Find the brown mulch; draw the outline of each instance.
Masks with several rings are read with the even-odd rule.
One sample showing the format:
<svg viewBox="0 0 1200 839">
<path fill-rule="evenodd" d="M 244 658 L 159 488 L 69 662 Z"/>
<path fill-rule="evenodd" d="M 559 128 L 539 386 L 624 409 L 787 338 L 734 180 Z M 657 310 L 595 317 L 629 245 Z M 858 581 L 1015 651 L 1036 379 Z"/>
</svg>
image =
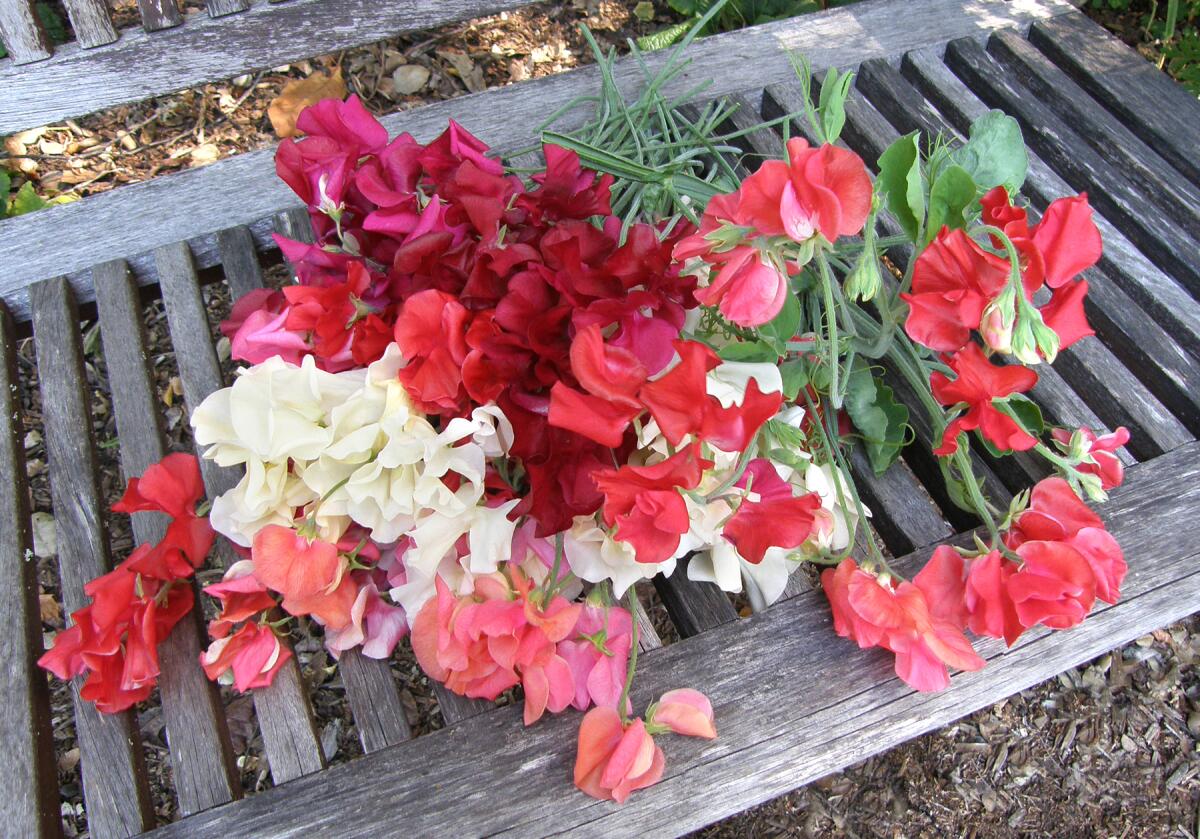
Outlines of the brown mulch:
<svg viewBox="0 0 1200 839">
<path fill-rule="evenodd" d="M 1191 618 L 901 747 L 700 831 L 696 836 L 1122 836 L 1200 836 L 1200 618 Z M 585 21 L 607 47 L 675 21 L 665 2 L 655 3 L 652 22 L 636 19 L 633 0 L 553 3 L 374 44 L 204 86 L 7 138 L 0 162 L 46 195 L 90 195 L 276 143 L 266 110 L 288 82 L 340 66 L 348 85 L 378 114 L 569 69 L 592 60 L 577 27 Z M 48 487 L 33 343 L 25 342 L 20 352 L 27 426 L 26 453 L 40 532 L 39 568 L 45 632 L 62 629 Z M 362 753 L 340 680 L 317 636 L 297 624 L 292 639 L 313 699 L 322 746 L 333 764 Z M 169 449 L 190 450 L 189 429 L 161 302 L 147 304 L 144 317 Z M 115 424 L 98 328 L 91 326 L 84 336 L 104 499 L 112 503 L 121 492 Z M 53 680 L 54 733 L 67 835 L 87 835 L 69 690 Z M 251 700 L 222 689 L 244 788 L 261 789 L 271 784 Z M 416 735 L 442 727 L 435 697 L 405 643 L 390 663 Z M 155 700 L 139 716 L 159 817 L 168 821 L 176 816 L 161 713 Z M 1148 52 L 1134 13 L 1099 16 L 1129 42 Z M 107 521 L 116 558 L 133 546 L 127 518 L 110 514 Z M 660 601 L 647 586 L 643 601 L 667 643 L 675 632 Z M 228 312 L 229 302 L 220 283 L 204 290 L 213 325 Z M 119 26 L 137 25 L 135 0 L 115 2 Z M 425 79 L 413 93 L 399 92 L 397 79 Z M 287 275 L 277 266 L 267 280 L 282 283 Z M 208 571 L 201 578 L 209 583 L 220 571 Z"/>
</svg>

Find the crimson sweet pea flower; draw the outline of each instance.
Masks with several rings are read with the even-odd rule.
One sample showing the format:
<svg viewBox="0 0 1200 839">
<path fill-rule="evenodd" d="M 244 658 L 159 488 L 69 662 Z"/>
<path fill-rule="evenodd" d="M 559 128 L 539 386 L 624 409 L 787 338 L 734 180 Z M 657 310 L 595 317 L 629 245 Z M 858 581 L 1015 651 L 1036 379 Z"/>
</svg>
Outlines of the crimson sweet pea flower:
<svg viewBox="0 0 1200 839">
<path fill-rule="evenodd" d="M 455 413 L 465 406 L 467 397 L 462 385 L 464 361 L 468 351 L 466 336 L 470 315 L 464 306 L 448 293 L 431 289 L 416 293 L 405 302 L 395 325 L 395 339 L 408 363 L 398 374 L 406 389 L 421 410 L 431 413 Z"/>
<path fill-rule="evenodd" d="M 817 493 L 809 493 L 799 496 L 793 494 L 791 485 L 781 479 L 770 461 L 760 458 L 750 462 L 743 477 L 737 483 L 738 489 L 749 489 L 758 499 L 748 497 L 742 500 L 734 514 L 724 526 L 723 534 L 735 547 L 740 555 L 752 564 L 760 563 L 768 549 L 775 547 L 790 549 L 798 547 L 807 540 L 813 529 L 816 513 L 821 507 L 821 499 Z"/>
<path fill-rule="evenodd" d="M 665 765 L 665 757 L 640 718 L 625 725 L 615 707 L 595 707 L 585 715 L 580 726 L 573 783 L 583 792 L 597 799 L 624 803 L 633 791 L 650 786 L 661 779 Z"/>
<path fill-rule="evenodd" d="M 1012 418 L 995 407 L 994 400 L 1029 391 L 1039 379 L 1034 371 L 1022 366 L 1001 367 L 991 364 L 976 344 L 969 344 L 947 360 L 956 377 L 953 381 L 940 372 L 931 373 L 930 382 L 933 395 L 944 405 L 966 404 L 966 412 L 949 423 L 944 432 L 941 445 L 933 452 L 941 457 L 957 452 L 957 436 L 961 432 L 979 429 L 983 436 L 1001 450 L 1025 451 L 1037 445 L 1037 439 L 1028 433 Z"/>
<path fill-rule="evenodd" d="M 1050 477 L 1039 482 L 1033 489 L 1029 508 L 1018 516 L 1005 538 L 1006 545 L 1020 553 L 1024 544 L 1034 541 L 1062 544 L 1082 559 L 1096 578 L 1093 585 L 1096 596 L 1108 603 L 1115 603 L 1120 597 L 1120 586 L 1127 571 L 1127 565 L 1119 544 L 1105 528 L 1103 522 L 1078 496 L 1064 478 Z M 1054 563 L 1056 568 L 1069 568 L 1071 580 L 1080 581 L 1087 575 L 1078 570 L 1075 558 L 1056 550 L 1051 560 L 1045 560 L 1043 564 Z M 1040 558 L 1049 555 L 1048 549 L 1038 549 Z"/>
<path fill-rule="evenodd" d="M 598 470 L 592 474 L 596 485 L 604 495 L 603 518 L 608 527 L 616 527 L 615 538 L 629 543 L 635 550 L 637 562 L 658 563 L 671 558 L 679 548 L 681 536 L 690 529 L 690 519 L 686 503 L 680 492 L 698 486 L 703 470 L 712 467 L 712 462 L 701 458 L 699 443 L 693 442 L 666 460 L 650 466 L 623 466 L 618 469 Z"/>
</svg>

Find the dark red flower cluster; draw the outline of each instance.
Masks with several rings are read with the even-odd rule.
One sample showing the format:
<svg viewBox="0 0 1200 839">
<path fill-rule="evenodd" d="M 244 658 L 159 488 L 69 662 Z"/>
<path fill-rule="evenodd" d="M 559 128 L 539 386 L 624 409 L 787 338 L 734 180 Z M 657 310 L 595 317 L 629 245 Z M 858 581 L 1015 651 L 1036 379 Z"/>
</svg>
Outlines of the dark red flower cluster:
<svg viewBox="0 0 1200 839">
<path fill-rule="evenodd" d="M 39 665 L 64 680 L 87 673 L 80 695 L 106 713 L 116 713 L 148 698 L 159 674 L 157 645 L 192 608 L 194 600 L 192 586 L 187 582 L 208 554 L 214 535 L 206 518 L 196 515 L 195 507 L 204 492 L 196 457 L 176 452 L 146 470 L 142 478 L 131 478 L 123 498 L 112 509 L 123 513 L 157 511 L 172 517 L 163 539 L 155 544 L 142 544 L 114 570 L 88 583 L 83 590 L 92 602 L 72 614 L 72 626 L 56 635 L 52 648 L 39 659 Z"/>
<path fill-rule="evenodd" d="M 309 135 L 301 142 L 283 141 L 276 157 L 277 173 L 307 204 L 317 240 L 312 245 L 276 238 L 296 271 L 298 284 L 281 291 L 263 291 L 240 300 L 224 327 L 236 359 L 256 363 L 276 354 L 293 363 L 310 354 L 324 370 L 338 371 L 371 363 L 394 339 L 408 362 L 400 376 L 413 400 L 428 414 L 450 417 L 465 414 L 474 406 L 496 401 L 515 428 L 512 455 L 521 460 L 528 482 L 526 502 L 515 514 L 532 514 L 542 535 L 567 528 L 575 515 L 593 513 L 601 502 L 589 472 L 612 459 L 602 443 L 547 422 L 552 384 L 576 385 L 570 360 L 573 335 L 589 326 L 604 330 L 608 343 L 636 357 L 650 375 L 661 370 L 672 358 L 671 340 L 679 336 L 686 309 L 694 307 L 695 280 L 672 263 L 671 250 L 692 229 L 685 223 L 668 234 L 647 224 L 625 229 L 610 213 L 611 178 L 582 169 L 577 154 L 551 145 L 545 148 L 546 166 L 529 188 L 486 154 L 486 146 L 454 123 L 435 141 L 423 146 L 406 133 L 388 143 L 386 130 L 352 96 L 347 102 L 324 101 L 304 111 L 297 126 Z"/>
</svg>

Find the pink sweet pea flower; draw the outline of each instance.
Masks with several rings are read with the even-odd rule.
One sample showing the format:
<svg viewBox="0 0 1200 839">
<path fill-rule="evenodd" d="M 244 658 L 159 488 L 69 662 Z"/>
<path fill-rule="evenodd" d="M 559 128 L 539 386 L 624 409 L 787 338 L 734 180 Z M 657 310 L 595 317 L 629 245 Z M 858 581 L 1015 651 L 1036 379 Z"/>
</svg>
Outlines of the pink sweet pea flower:
<svg viewBox="0 0 1200 839">
<path fill-rule="evenodd" d="M 750 245 L 740 245 L 727 252 L 710 255 L 709 260 L 720 267 L 710 285 L 696 290 L 694 294 L 697 301 L 704 305 L 717 307 L 725 317 L 734 323 L 746 327 L 756 327 L 771 321 L 781 311 L 789 290 L 787 275 L 765 258 L 762 252 Z"/>
<path fill-rule="evenodd" d="M 594 798 L 624 803 L 633 791 L 650 786 L 661 779 L 665 765 L 665 759 L 661 748 L 657 746 L 642 720 L 637 719 L 625 726 L 615 708 L 605 707 L 594 708 L 586 714 L 580 726 L 577 755 L 574 771 L 574 784 L 582 791 Z"/>
<path fill-rule="evenodd" d="M 207 676 L 212 680 L 231 678 L 233 686 L 240 692 L 270 686 L 276 674 L 292 655 L 291 651 L 281 645 L 279 639 L 270 627 L 250 621 L 233 634 L 213 641 L 207 650 L 201 653 L 200 662 Z"/>
<path fill-rule="evenodd" d="M 573 676 L 575 691 L 571 704 L 578 710 L 587 710 L 591 705 L 617 707 L 623 688 L 632 641 L 632 619 L 628 611 L 619 607 L 606 607 L 586 604 L 581 612 L 572 638 L 558 643 L 557 654 L 567 662 Z"/>
<path fill-rule="evenodd" d="M 253 312 L 247 316 L 231 339 L 231 358 L 251 364 L 259 364 L 277 355 L 290 364 L 299 365 L 310 350 L 308 343 L 303 335 L 287 329 L 288 311 L 274 312 L 265 309 Z"/>
<path fill-rule="evenodd" d="M 680 735 L 714 739 L 717 735 L 711 702 L 705 695 L 693 689 L 676 689 L 665 693 L 647 714 L 649 724 L 654 727 L 661 727 Z"/>
<path fill-rule="evenodd" d="M 385 659 L 390 657 L 400 639 L 407 633 L 408 627 L 403 610 L 384 601 L 373 581 L 367 580 L 362 583 L 350 613 L 350 622 L 340 630 L 327 630 L 325 636 L 326 647 L 338 658 L 343 651 L 361 645 L 363 655 L 371 658 Z"/>
</svg>

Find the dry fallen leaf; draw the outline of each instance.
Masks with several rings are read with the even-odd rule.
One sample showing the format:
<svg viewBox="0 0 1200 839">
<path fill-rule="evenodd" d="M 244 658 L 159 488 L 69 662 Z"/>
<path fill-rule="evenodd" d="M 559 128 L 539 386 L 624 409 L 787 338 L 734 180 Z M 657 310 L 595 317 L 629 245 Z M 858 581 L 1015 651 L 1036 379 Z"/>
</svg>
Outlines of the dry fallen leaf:
<svg viewBox="0 0 1200 839">
<path fill-rule="evenodd" d="M 32 513 L 31 520 L 33 535 L 33 547 L 35 556 L 39 558 L 54 557 L 57 553 L 57 536 L 55 518 L 50 514 L 42 510 Z"/>
<path fill-rule="evenodd" d="M 292 81 L 285 85 L 281 93 L 271 103 L 268 109 L 268 116 L 277 135 L 282 138 L 293 137 L 296 133 L 296 120 L 303 109 L 323 99 L 331 98 L 342 99 L 347 95 L 347 90 L 339 67 L 330 75 L 318 73 L 301 80 Z"/>
<path fill-rule="evenodd" d="M 53 595 L 46 593 L 41 593 L 39 596 L 39 605 L 40 617 L 43 623 L 57 626 L 61 620 L 61 607 Z"/>
<path fill-rule="evenodd" d="M 215 144 L 209 143 L 205 143 L 190 151 L 189 157 L 191 165 L 196 166 L 201 166 L 206 165 L 215 161 L 220 157 L 220 150 Z"/>
<path fill-rule="evenodd" d="M 392 77 L 396 92 L 403 95 L 411 95 L 422 89 L 431 77 L 429 69 L 420 65 L 411 64 L 397 67 L 393 72 Z"/>
</svg>

